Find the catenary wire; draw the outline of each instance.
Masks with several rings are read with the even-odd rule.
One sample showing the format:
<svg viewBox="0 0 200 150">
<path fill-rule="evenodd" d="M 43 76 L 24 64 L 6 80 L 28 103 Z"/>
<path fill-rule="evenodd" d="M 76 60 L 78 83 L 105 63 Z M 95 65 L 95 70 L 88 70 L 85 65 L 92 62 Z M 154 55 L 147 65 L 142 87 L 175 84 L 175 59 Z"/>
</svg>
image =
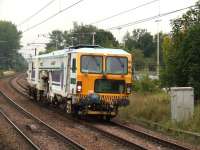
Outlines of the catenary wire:
<svg viewBox="0 0 200 150">
<path fill-rule="evenodd" d="M 49 2 L 36 12 L 22 21 L 22 22 L 17 25 L 18 26 L 20 26 L 27 22 L 37 15 L 50 5 L 56 0 L 52 0 Z"/>
<path fill-rule="evenodd" d="M 106 29 L 106 30 L 110 30 L 119 29 L 126 27 L 131 26 L 145 22 L 149 21 L 162 17 L 175 13 L 179 12 L 180 11 L 184 11 L 182 10 L 188 9 L 194 7 L 196 7 L 196 5 L 191 5 L 193 6 L 190 6 L 179 9 L 165 13 L 164 13 L 157 15 L 142 19 L 132 22 L 131 22 L 117 26 L 111 27 Z"/>
<path fill-rule="evenodd" d="M 51 19 L 55 17 L 61 13 L 73 7 L 83 1 L 84 0 L 80 0 L 67 7 L 59 11 L 51 16 L 40 22 L 24 30 L 22 33 L 29 31 L 42 24 Z"/>
<path fill-rule="evenodd" d="M 149 2 L 148 2 L 135 7 L 124 11 L 118 13 L 113 15 L 100 20 L 90 23 L 92 25 L 102 22 L 106 21 L 107 20 L 108 20 L 121 15 L 129 12 L 137 9 L 151 4 L 156 2 L 160 0 L 154 0 Z"/>
</svg>

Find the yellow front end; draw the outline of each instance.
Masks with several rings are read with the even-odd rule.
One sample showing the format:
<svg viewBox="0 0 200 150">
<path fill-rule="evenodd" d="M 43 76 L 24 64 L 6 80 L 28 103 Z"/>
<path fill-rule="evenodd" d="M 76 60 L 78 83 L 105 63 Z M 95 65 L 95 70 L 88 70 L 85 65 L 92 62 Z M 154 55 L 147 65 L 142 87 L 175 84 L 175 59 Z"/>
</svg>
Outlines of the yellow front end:
<svg viewBox="0 0 200 150">
<path fill-rule="evenodd" d="M 131 55 L 110 55 L 106 54 L 100 55 L 92 53 L 87 55 L 79 53 L 77 56 L 77 64 L 81 64 L 77 66 L 77 87 L 80 83 L 80 89 L 77 89 L 77 97 L 80 105 L 83 105 L 84 107 L 81 112 L 81 113 L 93 115 L 107 115 L 112 117 L 117 115 L 118 107 L 125 106 L 129 104 L 128 97 L 131 92 L 132 78 L 132 60 Z M 112 73 L 108 71 L 108 65 L 106 64 L 116 61 L 118 64 L 118 59 L 122 66 L 125 70 L 124 73 L 118 74 L 120 73 Z M 98 72 L 91 72 L 87 70 L 84 70 L 80 67 L 85 67 L 92 66 L 92 63 L 97 66 L 103 68 Z M 85 57 L 87 58 L 91 57 L 91 61 L 87 66 L 83 60 L 81 60 Z M 123 60 L 128 63 L 126 67 L 123 63 Z M 86 108 L 84 102 L 88 100 Z M 102 63 L 100 66 L 96 60 Z M 117 65 L 116 68 L 120 68 Z M 93 61 L 94 58 L 94 63 Z"/>
</svg>

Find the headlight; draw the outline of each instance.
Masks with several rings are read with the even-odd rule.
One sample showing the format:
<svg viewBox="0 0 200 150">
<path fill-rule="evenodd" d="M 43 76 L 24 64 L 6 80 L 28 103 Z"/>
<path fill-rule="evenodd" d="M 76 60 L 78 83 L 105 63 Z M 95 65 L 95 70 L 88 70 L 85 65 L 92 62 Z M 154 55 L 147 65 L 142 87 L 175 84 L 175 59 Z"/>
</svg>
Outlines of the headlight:
<svg viewBox="0 0 200 150">
<path fill-rule="evenodd" d="M 77 93 L 80 93 L 82 90 L 82 82 L 81 81 L 77 81 L 77 89 L 76 87 Z"/>
</svg>

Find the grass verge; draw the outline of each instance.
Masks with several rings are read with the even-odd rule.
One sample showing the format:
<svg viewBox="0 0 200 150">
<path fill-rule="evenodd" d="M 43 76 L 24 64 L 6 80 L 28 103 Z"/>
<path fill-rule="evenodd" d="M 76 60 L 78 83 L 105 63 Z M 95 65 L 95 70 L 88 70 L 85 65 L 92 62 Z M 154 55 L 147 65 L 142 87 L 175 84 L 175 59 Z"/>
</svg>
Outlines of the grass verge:
<svg viewBox="0 0 200 150">
<path fill-rule="evenodd" d="M 130 105 L 126 107 L 119 110 L 119 113 L 118 118 L 121 120 L 136 123 L 138 123 L 156 130 L 156 131 L 160 131 L 179 139 L 190 142 L 191 143 L 196 145 L 200 145 L 200 138 L 197 138 L 189 135 L 190 132 L 200 135 L 200 105 L 196 105 L 195 108 L 193 118 L 190 119 L 186 121 L 179 122 L 175 122 L 171 120 L 170 102 L 170 98 L 168 94 L 164 92 L 160 91 L 158 92 L 152 92 L 150 93 L 146 92 L 145 94 L 140 92 L 135 93 L 130 96 Z M 183 131 L 187 131 L 185 133 L 181 132 Z"/>
</svg>

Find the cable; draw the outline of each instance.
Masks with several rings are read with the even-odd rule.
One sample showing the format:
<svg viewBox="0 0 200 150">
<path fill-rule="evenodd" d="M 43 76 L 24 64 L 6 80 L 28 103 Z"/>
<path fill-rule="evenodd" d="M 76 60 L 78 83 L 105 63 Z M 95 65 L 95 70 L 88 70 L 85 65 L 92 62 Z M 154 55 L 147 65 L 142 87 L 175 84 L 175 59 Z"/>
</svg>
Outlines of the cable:
<svg viewBox="0 0 200 150">
<path fill-rule="evenodd" d="M 124 11 L 118 13 L 113 15 L 100 20 L 96 21 L 92 23 L 89 24 L 95 24 L 106 21 L 107 20 L 111 19 L 118 16 L 129 12 L 134 10 L 145 6 L 156 2 L 160 0 L 154 0 L 149 2 L 148 2 L 135 7 Z"/>
<path fill-rule="evenodd" d="M 145 22 L 153 20 L 157 18 L 163 17 L 177 12 L 187 9 L 197 6 L 195 5 L 191 5 L 193 6 L 189 6 L 184 8 L 179 9 L 169 12 L 158 15 L 153 16 L 148 18 L 146 18 L 132 22 L 128 23 L 113 27 L 106 29 L 109 30 L 120 29 L 126 27 L 134 25 Z"/>
<path fill-rule="evenodd" d="M 22 22 L 17 25 L 18 26 L 20 26 L 30 20 L 42 11 L 55 1 L 56 0 L 52 0 L 49 2 L 44 6 L 32 15 L 23 20 Z"/>
<path fill-rule="evenodd" d="M 42 24 L 51 19 L 55 17 L 59 14 L 69 9 L 83 1 L 84 0 L 79 0 L 78 2 L 74 3 L 71 5 L 59 11 L 51 16 L 40 22 L 24 30 L 22 33 L 26 32 Z"/>
</svg>

